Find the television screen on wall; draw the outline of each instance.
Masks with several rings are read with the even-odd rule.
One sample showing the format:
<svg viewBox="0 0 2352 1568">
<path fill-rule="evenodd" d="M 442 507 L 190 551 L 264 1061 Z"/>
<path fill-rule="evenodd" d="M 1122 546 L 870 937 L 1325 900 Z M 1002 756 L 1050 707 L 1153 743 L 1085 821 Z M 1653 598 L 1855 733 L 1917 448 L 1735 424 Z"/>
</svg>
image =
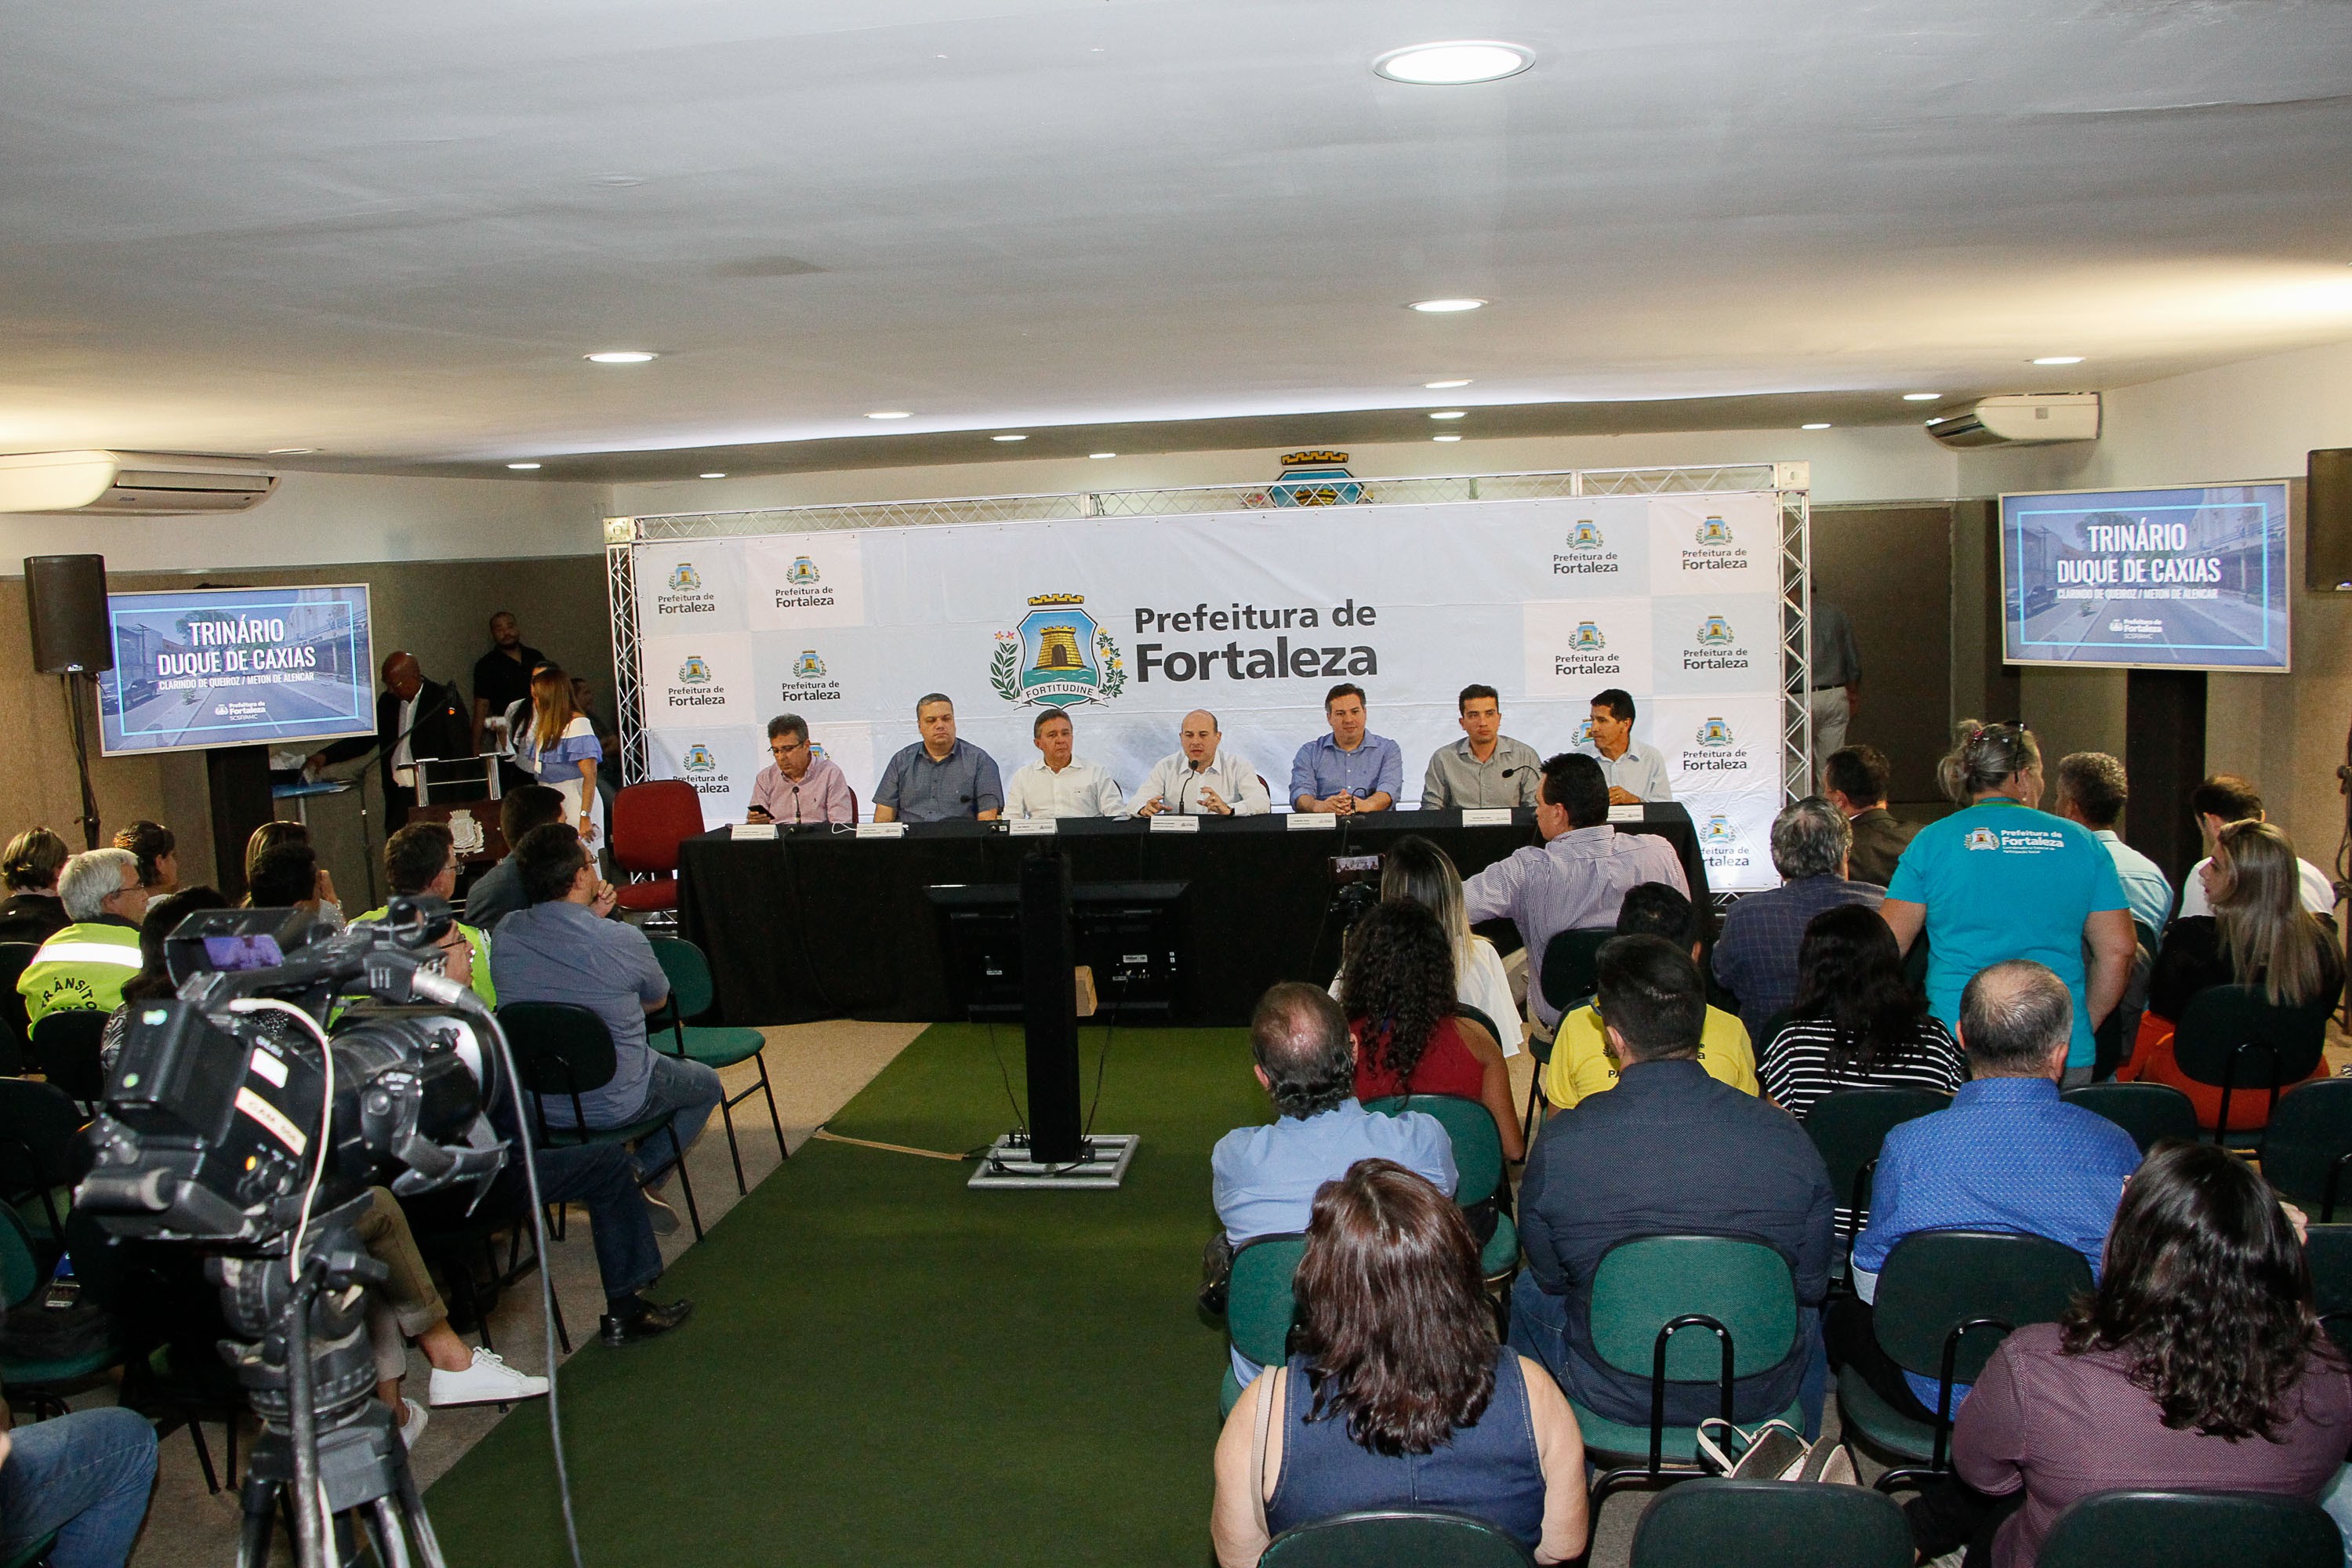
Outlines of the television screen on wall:
<svg viewBox="0 0 2352 1568">
<path fill-rule="evenodd" d="M 2286 484 L 2275 482 L 2150 490 L 2051 492 L 2003 495 L 2000 499 L 2000 566 L 2004 659 L 2010 663 L 2272 671 L 2288 670 L 2290 654 Z"/>
<path fill-rule="evenodd" d="M 109 755 L 262 743 L 305 742 L 373 732 L 373 655 L 368 587 L 349 585 L 110 594 L 107 603 L 115 668 L 99 677 L 101 748 Z"/>
</svg>

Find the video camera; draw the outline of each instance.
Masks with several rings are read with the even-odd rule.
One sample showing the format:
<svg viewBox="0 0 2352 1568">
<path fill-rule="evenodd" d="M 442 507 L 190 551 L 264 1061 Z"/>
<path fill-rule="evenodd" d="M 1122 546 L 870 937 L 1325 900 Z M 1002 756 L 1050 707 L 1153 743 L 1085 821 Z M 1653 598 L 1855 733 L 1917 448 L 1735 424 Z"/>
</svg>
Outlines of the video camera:
<svg viewBox="0 0 2352 1568">
<path fill-rule="evenodd" d="M 1353 930 L 1354 925 L 1380 901 L 1379 885 L 1383 858 L 1378 854 L 1334 856 L 1328 859 L 1328 876 L 1335 889 L 1326 914 L 1340 917 L 1342 932 Z"/>
</svg>

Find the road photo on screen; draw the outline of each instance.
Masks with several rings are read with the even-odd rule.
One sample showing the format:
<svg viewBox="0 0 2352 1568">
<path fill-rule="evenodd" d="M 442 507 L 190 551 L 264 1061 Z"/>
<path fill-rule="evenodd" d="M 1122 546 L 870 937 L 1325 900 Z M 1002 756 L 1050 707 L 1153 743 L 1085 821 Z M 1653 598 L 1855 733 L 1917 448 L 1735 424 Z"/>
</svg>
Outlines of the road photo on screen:
<svg viewBox="0 0 2352 1568">
<path fill-rule="evenodd" d="M 112 594 L 107 604 L 116 668 L 99 678 L 101 749 L 108 754 L 324 739 L 373 731 L 373 656 L 368 588 L 355 585 Z"/>
<path fill-rule="evenodd" d="M 2014 494 L 2001 497 L 2001 563 L 2004 658 L 2010 663 L 2284 671 L 2290 667 L 2286 485 L 2273 482 L 2157 490 Z"/>
</svg>

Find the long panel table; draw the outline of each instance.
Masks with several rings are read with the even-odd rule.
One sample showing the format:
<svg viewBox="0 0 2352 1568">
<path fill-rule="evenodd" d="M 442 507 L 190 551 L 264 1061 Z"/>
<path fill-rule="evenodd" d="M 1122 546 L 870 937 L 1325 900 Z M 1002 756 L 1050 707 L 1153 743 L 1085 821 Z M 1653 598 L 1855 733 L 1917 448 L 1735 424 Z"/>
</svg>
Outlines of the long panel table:
<svg viewBox="0 0 2352 1568">
<path fill-rule="evenodd" d="M 1326 916 L 1335 889 L 1327 864 L 1334 856 L 1374 854 L 1410 833 L 1443 847 L 1465 878 L 1537 840 L 1532 808 L 1520 808 L 1510 824 L 1465 827 L 1457 811 L 1394 811 L 1343 821 L 1336 831 L 1293 831 L 1281 816 L 1203 819 L 1197 833 L 1156 832 L 1134 819 L 1065 819 L 1053 837 L 1012 837 L 1000 824 L 951 823 L 914 826 L 900 839 L 858 838 L 848 828 L 785 830 L 773 839 L 734 839 L 722 828 L 680 847 L 680 917 L 684 932 L 709 954 L 729 1025 L 776 1024 L 833 1017 L 936 1022 L 956 1017 L 941 913 L 926 892 L 932 885 L 1014 883 L 1023 857 L 1045 846 L 1068 858 L 1073 882 L 1187 882 L 1180 925 L 1187 973 L 1177 1023 L 1244 1024 L 1263 990 L 1280 979 L 1327 982 L 1337 966 L 1339 918 Z M 1617 830 L 1660 834 L 1675 845 L 1696 898 L 1707 897 L 1705 867 L 1687 812 L 1670 802 L 1644 806 L 1641 822 L 1619 822 Z"/>
</svg>

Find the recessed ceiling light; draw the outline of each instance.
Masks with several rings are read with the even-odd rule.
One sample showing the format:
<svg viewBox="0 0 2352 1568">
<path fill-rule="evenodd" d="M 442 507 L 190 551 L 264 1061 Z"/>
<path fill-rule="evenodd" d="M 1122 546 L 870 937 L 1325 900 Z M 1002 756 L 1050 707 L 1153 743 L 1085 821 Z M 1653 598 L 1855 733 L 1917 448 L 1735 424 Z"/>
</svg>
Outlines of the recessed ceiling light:
<svg viewBox="0 0 2352 1568">
<path fill-rule="evenodd" d="M 992 440 L 998 442 L 1016 442 L 1024 440 L 1028 437 L 1024 434 L 999 434 L 992 437 Z"/>
<path fill-rule="evenodd" d="M 1829 422 L 1813 422 L 1801 425 L 1800 428 L 1806 431 L 1824 430 L 1832 427 Z"/>
<path fill-rule="evenodd" d="M 1468 298 L 1441 298 L 1413 301 L 1407 307 L 1413 310 L 1425 313 L 1450 313 L 1475 310 L 1490 302 L 1483 299 Z"/>
<path fill-rule="evenodd" d="M 513 462 L 506 465 L 508 468 L 514 470 L 538 470 L 543 466 L 537 462 Z"/>
<path fill-rule="evenodd" d="M 698 477 L 703 479 L 720 479 L 728 477 L 726 472 L 702 472 Z"/>
<path fill-rule="evenodd" d="M 615 350 L 591 353 L 583 356 L 589 362 L 605 364 L 632 364 L 650 362 L 658 356 L 655 353 L 636 350 Z"/>
<path fill-rule="evenodd" d="M 1460 419 L 1465 416 L 1466 410 L 1447 410 L 1444 411 L 1433 411 L 1427 416 L 1433 420 L 1450 420 Z"/>
<path fill-rule="evenodd" d="M 304 455 L 317 452 L 319 448 L 311 447 L 268 449 L 268 455 Z"/>
<path fill-rule="evenodd" d="M 1118 455 L 1115 452 L 1097 452 L 1089 454 L 1089 458 L 1093 459 L 1102 459 L 1114 458 Z"/>
<path fill-rule="evenodd" d="M 908 418 L 911 416 L 910 411 L 885 410 L 870 412 L 865 417 L 876 420 L 896 420 Z"/>
<path fill-rule="evenodd" d="M 1433 437 L 1433 440 L 1440 442 L 1457 442 L 1463 438 L 1457 434 L 1440 434 Z"/>
<path fill-rule="evenodd" d="M 1941 397 L 1942 394 L 1935 392 L 1916 392 L 1903 395 L 1903 401 L 1918 402 L 1935 401 Z"/>
<path fill-rule="evenodd" d="M 1467 385 L 1472 384 L 1468 378 L 1433 381 L 1423 384 L 1425 389 L 1437 390 L 1451 389 Z"/>
<path fill-rule="evenodd" d="M 1533 52 L 1522 46 L 1491 41 L 1457 40 L 1402 47 L 1380 56 L 1372 65 L 1376 74 L 1391 80 L 1412 85 L 1465 85 L 1500 79 L 1526 70 L 1533 62 Z"/>
<path fill-rule="evenodd" d="M 2040 356 L 2031 361 L 2032 364 L 2045 366 L 2070 365 L 2083 363 L 2084 356 L 2075 355 Z"/>
</svg>

